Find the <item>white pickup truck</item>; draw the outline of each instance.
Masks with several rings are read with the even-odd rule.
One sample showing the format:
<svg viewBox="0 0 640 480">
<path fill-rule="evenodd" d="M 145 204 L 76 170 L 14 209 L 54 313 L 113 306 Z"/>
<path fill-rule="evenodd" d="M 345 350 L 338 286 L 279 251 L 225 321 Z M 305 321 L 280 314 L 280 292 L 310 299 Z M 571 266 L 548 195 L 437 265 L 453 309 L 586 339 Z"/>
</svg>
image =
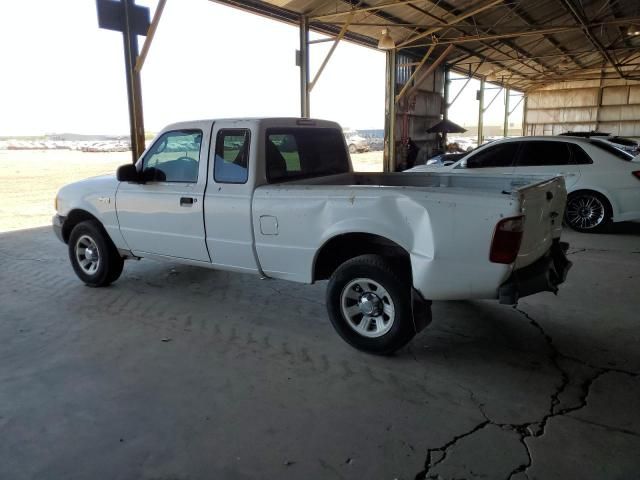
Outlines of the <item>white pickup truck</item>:
<svg viewBox="0 0 640 480">
<path fill-rule="evenodd" d="M 403 346 L 431 320 L 430 300 L 495 299 L 511 305 L 523 296 L 542 291 L 556 292 L 570 266 L 565 255 L 567 244 L 560 243 L 561 222 L 567 196 L 562 177 L 541 180 L 525 177 L 459 176 L 448 174 L 354 173 L 340 125 L 332 122 L 293 118 L 212 120 L 177 123 L 164 128 L 136 163 L 120 167 L 116 176 L 96 177 L 65 186 L 57 194 L 53 230 L 68 247 L 69 257 L 76 274 L 87 286 L 106 286 L 120 277 L 125 259 L 154 258 L 305 283 L 329 279 L 326 302 L 332 324 L 348 343 L 367 352 L 387 354 Z"/>
</svg>

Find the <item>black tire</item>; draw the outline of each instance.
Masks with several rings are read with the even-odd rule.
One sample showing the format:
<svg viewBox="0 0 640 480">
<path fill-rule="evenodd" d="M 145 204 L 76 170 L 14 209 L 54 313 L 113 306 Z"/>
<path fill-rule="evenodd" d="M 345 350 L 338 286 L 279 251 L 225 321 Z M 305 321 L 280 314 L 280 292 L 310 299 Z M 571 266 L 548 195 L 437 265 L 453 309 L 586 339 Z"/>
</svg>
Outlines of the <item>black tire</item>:
<svg viewBox="0 0 640 480">
<path fill-rule="evenodd" d="M 350 259 L 339 266 L 330 278 L 327 290 L 326 303 L 330 319 L 337 332 L 347 343 L 360 350 L 373 354 L 388 355 L 405 346 L 416 334 L 412 316 L 411 287 L 409 276 L 396 273 L 389 262 L 379 255 L 363 255 Z M 377 284 L 382 287 L 383 297 L 379 305 L 390 302 L 394 313 L 393 319 L 388 326 L 379 328 L 385 333 L 372 338 L 356 330 L 357 315 L 362 315 L 360 322 L 364 321 L 366 314 L 358 313 L 347 318 L 342 308 L 356 308 L 360 303 L 349 296 L 350 285 L 359 279 L 372 280 L 371 288 Z M 374 323 L 374 328 L 378 330 L 378 322 L 384 326 L 386 313 L 380 313 L 377 317 L 373 315 L 366 323 Z M 357 295 L 360 290 L 356 283 L 352 295 Z M 365 294 L 376 293 L 376 288 L 361 295 L 360 301 Z M 354 305 L 346 306 L 348 302 L 354 302 Z"/>
<path fill-rule="evenodd" d="M 597 192 L 589 191 L 578 191 L 571 193 L 568 197 L 564 218 L 565 224 L 577 231 L 582 233 L 601 232 L 607 229 L 611 223 L 612 215 L 612 208 L 610 203 L 607 198 Z"/>
<path fill-rule="evenodd" d="M 357 153 L 357 148 L 354 144 L 350 144 L 348 147 L 349 152 L 350 154 L 354 154 Z"/>
<path fill-rule="evenodd" d="M 117 280 L 122 272 L 124 261 L 100 224 L 94 220 L 88 220 L 79 223 L 74 227 L 69 237 L 68 248 L 69 257 L 73 268 L 76 274 L 88 287 L 104 287 Z M 87 250 L 91 251 L 90 255 L 85 255 Z"/>
</svg>

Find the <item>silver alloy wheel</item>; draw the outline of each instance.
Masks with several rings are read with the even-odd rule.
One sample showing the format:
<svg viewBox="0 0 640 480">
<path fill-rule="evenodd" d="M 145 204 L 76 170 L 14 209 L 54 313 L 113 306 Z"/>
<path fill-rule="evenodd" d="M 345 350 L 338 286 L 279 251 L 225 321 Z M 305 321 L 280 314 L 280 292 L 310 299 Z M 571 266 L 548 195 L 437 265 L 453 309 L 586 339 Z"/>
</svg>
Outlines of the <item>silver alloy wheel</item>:
<svg viewBox="0 0 640 480">
<path fill-rule="evenodd" d="M 341 294 L 341 311 L 349 326 L 356 332 L 364 337 L 373 338 L 385 335 L 391 328 L 395 319 L 395 307 L 390 294 L 382 285 L 372 279 L 364 278 L 358 278 L 349 282 L 344 288 Z"/>
<path fill-rule="evenodd" d="M 601 224 L 605 220 L 606 209 L 602 201 L 596 196 L 588 194 L 582 194 L 570 198 L 567 204 L 567 212 L 566 216 L 568 222 L 571 226 L 586 230 L 594 228 Z"/>
<path fill-rule="evenodd" d="M 99 248 L 94 240 L 89 235 L 82 235 L 77 241 L 75 247 L 75 253 L 78 264 L 84 273 L 90 275 L 94 275 L 99 268 L 101 260 Z"/>
</svg>

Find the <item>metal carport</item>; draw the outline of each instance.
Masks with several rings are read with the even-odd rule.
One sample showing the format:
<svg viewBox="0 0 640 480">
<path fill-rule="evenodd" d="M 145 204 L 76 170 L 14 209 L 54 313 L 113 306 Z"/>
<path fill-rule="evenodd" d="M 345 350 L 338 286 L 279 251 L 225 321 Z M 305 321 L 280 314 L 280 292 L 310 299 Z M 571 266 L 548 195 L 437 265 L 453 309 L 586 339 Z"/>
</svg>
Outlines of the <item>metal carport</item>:
<svg viewBox="0 0 640 480">
<path fill-rule="evenodd" d="M 367 2 L 356 0 L 211 0 L 297 26 L 300 30 L 299 52 L 301 117 L 312 116 L 311 93 L 338 43 L 344 39 L 372 48 L 382 48 L 387 51 L 384 169 L 392 171 L 402 159 L 410 135 L 425 147 L 434 146 L 437 140 L 435 134 L 425 134 L 428 128 L 448 115 L 449 99 L 449 71 L 480 79 L 478 118 L 478 142 L 482 143 L 485 81 L 505 90 L 507 99 L 511 90 L 522 92 L 525 99 L 523 134 L 555 134 L 570 130 L 594 130 L 601 128 L 618 135 L 640 136 L 640 4 L 633 0 L 538 0 L 529 1 L 481 0 L 371 0 Z M 160 0 L 139 57 L 136 46 L 127 58 L 128 83 L 132 92 L 130 102 L 134 159 L 142 152 L 140 85 L 137 79 L 167 0 Z M 329 41 L 334 43 L 316 73 L 310 74 L 309 63 L 310 44 Z M 309 30 L 328 35 L 326 39 L 309 40 Z M 138 9 L 132 0 L 123 0 L 124 11 Z M 505 136 L 509 109 L 508 99 L 505 106 Z"/>
<path fill-rule="evenodd" d="M 301 116 L 310 116 L 312 103 L 309 97 L 322 68 L 311 78 L 309 70 L 309 30 L 329 35 L 337 43 L 343 38 L 365 46 L 377 48 L 383 29 L 387 29 L 396 46 L 387 50 L 385 142 L 385 169 L 393 170 L 400 154 L 396 155 L 397 141 L 389 141 L 392 131 L 394 139 L 398 139 L 403 114 L 409 113 L 412 134 L 418 134 L 447 115 L 447 72 L 451 70 L 479 78 L 481 82 L 479 109 L 483 109 L 484 81 L 492 82 L 504 88 L 523 92 L 525 96 L 525 134 L 553 134 L 568 130 L 605 128 L 615 134 L 640 136 L 640 35 L 640 6 L 634 0 L 544 0 L 522 1 L 484 0 L 411 1 L 305 0 L 213 0 L 217 2 L 300 26 Z M 421 138 L 433 142 L 432 138 Z"/>
</svg>

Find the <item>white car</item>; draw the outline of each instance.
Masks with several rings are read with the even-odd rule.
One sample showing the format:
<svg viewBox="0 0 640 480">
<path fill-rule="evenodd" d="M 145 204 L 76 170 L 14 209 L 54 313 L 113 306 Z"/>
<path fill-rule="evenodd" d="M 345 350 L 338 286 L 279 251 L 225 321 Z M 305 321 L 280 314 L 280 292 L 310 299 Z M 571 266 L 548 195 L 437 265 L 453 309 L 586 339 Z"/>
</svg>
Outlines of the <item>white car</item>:
<svg viewBox="0 0 640 480">
<path fill-rule="evenodd" d="M 470 152 L 476 148 L 477 148 L 477 140 L 469 137 L 450 137 L 447 142 L 449 145 L 453 144 L 457 144 L 460 150 L 464 152 Z"/>
<path fill-rule="evenodd" d="M 640 156 L 635 157 L 605 141 L 595 138 L 585 138 L 562 136 L 557 137 L 541 136 L 537 137 L 519 137 L 497 140 L 473 151 L 451 166 L 441 167 L 417 166 L 407 172 L 424 172 L 433 171 L 466 174 L 477 173 L 515 175 L 564 175 L 569 196 L 565 213 L 565 222 L 575 230 L 583 232 L 600 231 L 612 222 L 640 220 Z"/>
<path fill-rule="evenodd" d="M 370 149 L 370 144 L 369 140 L 361 135 L 357 131 L 351 130 L 343 131 L 349 152 L 351 154 L 364 152 L 368 152 Z"/>
<path fill-rule="evenodd" d="M 569 245 L 560 242 L 562 228 L 560 219 L 566 203 L 566 191 L 562 177 L 545 178 L 468 176 L 445 174 L 354 173 L 341 130 L 337 123 L 308 119 L 242 119 L 194 121 L 171 125 L 164 129 L 135 164 L 122 165 L 114 175 L 84 180 L 62 187 L 57 196 L 53 230 L 68 246 L 69 258 L 77 276 L 89 286 L 100 287 L 116 281 L 122 271 L 124 258 L 152 258 L 305 283 L 328 279 L 326 302 L 330 319 L 341 337 L 359 349 L 376 353 L 389 353 L 403 346 L 430 321 L 430 300 L 495 299 L 512 305 L 520 297 L 543 291 L 556 292 L 570 265 L 563 253 Z"/>
</svg>

